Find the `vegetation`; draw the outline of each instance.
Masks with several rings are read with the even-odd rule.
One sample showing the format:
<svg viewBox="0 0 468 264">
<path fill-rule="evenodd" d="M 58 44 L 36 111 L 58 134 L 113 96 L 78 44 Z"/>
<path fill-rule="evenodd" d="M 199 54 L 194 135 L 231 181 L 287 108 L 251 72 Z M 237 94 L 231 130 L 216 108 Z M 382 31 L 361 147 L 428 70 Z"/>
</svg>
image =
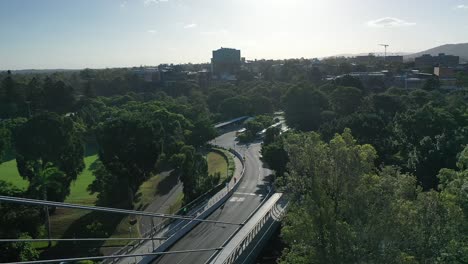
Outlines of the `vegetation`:
<svg viewBox="0 0 468 264">
<path fill-rule="evenodd" d="M 283 178 L 284 187 L 290 196 L 291 205 L 282 230 L 283 237 L 289 246 L 279 263 L 465 263 L 468 251 L 467 236 L 468 211 L 466 209 L 466 197 L 463 193 L 464 185 L 468 180 L 466 170 L 467 148 L 459 155 L 458 170 L 443 169 L 438 176 L 440 180 L 439 191 L 423 192 L 412 175 L 403 173 L 394 167 L 377 168 L 374 164 L 377 157 L 377 151 L 370 145 L 358 145 L 349 130 L 345 130 L 343 134 L 334 136 L 328 143 L 322 141 L 317 133 L 291 134 L 285 138 L 285 148 L 290 158 L 288 169 L 289 173 Z"/>
<path fill-rule="evenodd" d="M 216 152 L 209 152 L 206 157 L 207 161 L 208 169 L 208 174 L 210 175 L 219 174 L 221 178 L 222 179 L 226 179 L 228 176 L 228 164 L 225 158 L 220 154 Z"/>
<path fill-rule="evenodd" d="M 282 234 L 288 246 L 281 261 L 296 263 L 394 262 L 409 263 L 463 263 L 466 252 L 466 209 L 462 186 L 466 169 L 463 158 L 468 140 L 467 89 L 450 91 L 442 90 L 438 79 L 432 79 L 418 89 L 410 90 L 388 87 L 381 80 L 371 79 L 364 81 L 346 75 L 331 81 L 324 81 L 323 76 L 344 74 L 357 70 L 368 70 L 362 65 L 354 65 L 342 58 L 329 58 L 317 63 L 304 59 L 280 61 L 258 61 L 258 76 L 242 70 L 236 83 L 215 83 L 208 85 L 191 78 L 183 71 L 197 71 L 204 65 L 161 65 L 172 69 L 177 79 L 169 82 L 146 82 L 132 69 L 83 70 L 45 74 L 24 74 L 0 73 L 0 163 L 1 174 L 0 189 L 2 194 L 14 196 L 130 208 L 143 208 L 152 198 L 150 189 L 157 185 L 159 172 L 172 170 L 183 182 L 183 193 L 173 209 L 192 200 L 219 183 L 226 168 L 222 165 L 211 167 L 202 153 L 205 144 L 216 136 L 212 123 L 240 116 L 255 116 L 246 125 L 245 140 L 252 140 L 261 131 L 274 123 L 271 117 L 273 111 L 284 110 L 287 124 L 294 131 L 282 134 L 279 128 L 267 128 L 262 150 L 263 160 L 277 173 L 276 185 L 291 196 L 292 205 Z M 72 213 L 66 210 L 0 204 L 0 236 L 5 237 L 45 237 L 49 212 L 53 224 L 60 227 L 51 231 L 54 236 L 74 237 L 79 229 L 81 236 L 128 236 L 129 219 L 94 213 Z M 0 255 L 9 255 L 13 261 L 38 259 L 38 253 L 29 243 L 21 244 L 2 244 Z M 60 243 L 41 252 L 40 259 L 66 252 L 71 256 L 80 256 L 84 253 L 100 254 L 79 243 L 73 246 Z M 95 145 L 98 155 L 84 158 L 84 145 Z M 466 77 L 461 73 L 457 80 L 460 86 L 466 85 Z M 393 71 L 401 73 L 401 65 L 389 65 Z M 230 162 L 227 169 L 229 178 L 234 170 Z M 383 67 L 377 63 L 371 69 Z M 95 243 L 96 249 L 104 244 Z"/>
</svg>

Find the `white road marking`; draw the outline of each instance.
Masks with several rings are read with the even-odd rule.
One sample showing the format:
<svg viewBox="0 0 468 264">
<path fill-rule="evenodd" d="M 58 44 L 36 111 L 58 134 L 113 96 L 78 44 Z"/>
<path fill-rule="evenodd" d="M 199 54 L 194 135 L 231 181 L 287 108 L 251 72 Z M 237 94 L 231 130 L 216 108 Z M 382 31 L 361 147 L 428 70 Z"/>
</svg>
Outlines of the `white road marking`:
<svg viewBox="0 0 468 264">
<path fill-rule="evenodd" d="M 231 202 L 243 202 L 245 199 L 245 197 L 233 197 L 228 201 Z"/>
<path fill-rule="evenodd" d="M 233 194 L 241 195 L 256 196 L 258 195 L 254 193 L 246 193 L 240 192 L 236 192 Z"/>
</svg>

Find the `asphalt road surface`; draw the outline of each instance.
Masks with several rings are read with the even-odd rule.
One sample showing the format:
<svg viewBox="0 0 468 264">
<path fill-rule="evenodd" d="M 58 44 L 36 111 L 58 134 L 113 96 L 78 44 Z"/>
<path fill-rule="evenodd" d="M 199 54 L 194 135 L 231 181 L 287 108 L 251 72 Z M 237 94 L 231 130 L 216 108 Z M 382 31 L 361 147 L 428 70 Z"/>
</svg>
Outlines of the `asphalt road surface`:
<svg viewBox="0 0 468 264">
<path fill-rule="evenodd" d="M 210 215 L 207 219 L 237 223 L 242 223 L 248 219 L 251 214 L 261 203 L 267 193 L 267 184 L 266 180 L 267 176 L 271 174 L 270 170 L 263 168 L 263 164 L 260 160 L 260 155 L 261 143 L 255 143 L 248 146 L 237 145 L 235 141 L 235 132 L 231 132 L 223 135 L 213 141 L 217 145 L 227 148 L 234 148 L 240 153 L 245 156 L 245 175 L 237 190 L 224 205 Z M 190 232 L 171 247 L 168 251 L 188 250 L 214 248 L 221 247 L 226 240 L 234 233 L 238 230 L 239 226 L 232 225 L 205 223 L 200 223 Z M 196 252 L 192 253 L 186 253 L 165 255 L 153 261 L 153 263 L 188 264 L 204 263 L 216 252 Z"/>
</svg>

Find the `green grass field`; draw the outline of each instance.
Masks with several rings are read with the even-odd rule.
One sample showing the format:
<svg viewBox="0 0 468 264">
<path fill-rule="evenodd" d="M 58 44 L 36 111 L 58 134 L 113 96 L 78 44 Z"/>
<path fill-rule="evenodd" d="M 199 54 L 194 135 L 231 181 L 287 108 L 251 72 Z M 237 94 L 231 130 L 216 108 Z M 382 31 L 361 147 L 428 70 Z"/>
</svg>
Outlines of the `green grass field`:
<svg viewBox="0 0 468 264">
<path fill-rule="evenodd" d="M 225 179 L 227 176 L 227 168 L 228 164 L 223 156 L 215 152 L 210 152 L 207 154 L 208 172 L 211 175 L 219 172 L 221 175 L 221 179 Z"/>
<path fill-rule="evenodd" d="M 138 225 L 134 226 L 129 234 L 130 230 L 129 217 L 87 211 L 62 208 L 57 208 L 55 212 L 51 215 L 51 229 L 53 238 L 68 238 L 77 237 L 86 232 L 87 226 L 92 222 L 97 221 L 105 225 L 106 232 L 112 237 L 139 237 Z M 97 160 L 97 155 L 93 155 L 85 158 L 85 169 L 78 177 L 76 181 L 72 183 L 70 193 L 65 202 L 87 205 L 94 205 L 97 199 L 96 194 L 92 195 L 88 193 L 87 188 L 94 180 L 94 176 L 90 167 Z M 138 194 L 140 199 L 134 208 L 143 209 L 154 199 L 159 195 L 157 190 L 161 180 L 159 176 L 155 175 L 141 185 Z M 34 246 L 42 251 L 42 258 L 63 254 L 69 256 L 79 256 L 86 252 L 87 248 L 81 248 L 80 244 L 73 246 L 65 244 L 58 244 L 54 243 L 52 248 L 44 251 L 46 243 L 35 243 Z M 24 180 L 18 173 L 15 160 L 11 160 L 0 164 L 0 179 L 11 183 L 20 188 L 25 189 L 28 187 L 28 181 Z M 225 179 L 228 170 L 226 161 L 222 155 L 214 152 L 209 152 L 206 157 L 208 162 L 209 173 L 212 174 L 217 172 L 221 172 L 221 179 Z M 168 213 L 176 212 L 182 206 L 183 195 L 180 196 L 176 203 L 171 206 Z M 105 247 L 122 245 L 122 242 L 117 242 L 116 241 L 100 244 Z M 232 168 L 228 168 L 230 173 Z"/>
<path fill-rule="evenodd" d="M 67 197 L 66 202 L 72 203 L 85 204 L 94 204 L 96 200 L 96 195 L 90 195 L 86 188 L 92 183 L 95 178 L 90 167 L 97 159 L 97 155 L 90 156 L 85 157 L 84 161 L 86 166 L 84 170 L 79 176 L 76 181 L 72 183 L 70 195 Z"/>
<path fill-rule="evenodd" d="M 15 186 L 24 190 L 28 188 L 29 182 L 25 180 L 19 175 L 15 159 L 12 160 L 8 161 L 7 161 L 1 164 L 0 165 L 0 180 L 13 184 Z"/>
<path fill-rule="evenodd" d="M 97 159 L 97 155 L 92 155 L 94 156 L 89 156 L 84 159 L 86 167 L 83 171 L 78 177 L 76 181 L 72 183 L 70 193 L 65 202 L 73 203 L 86 204 L 94 204 L 96 199 L 96 195 L 90 195 L 86 190 L 89 184 L 91 184 L 94 178 L 90 169 L 91 164 Z M 16 160 L 11 160 L 0 164 L 0 180 L 8 182 L 22 189 L 26 189 L 30 183 L 25 180 L 19 175 L 16 164 Z"/>
</svg>

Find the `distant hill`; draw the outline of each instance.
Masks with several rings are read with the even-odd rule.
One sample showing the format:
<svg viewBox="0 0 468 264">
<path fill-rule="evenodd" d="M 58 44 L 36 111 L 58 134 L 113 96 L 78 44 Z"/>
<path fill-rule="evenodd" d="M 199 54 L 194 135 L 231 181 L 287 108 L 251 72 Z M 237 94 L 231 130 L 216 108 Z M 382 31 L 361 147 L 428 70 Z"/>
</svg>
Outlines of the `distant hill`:
<svg viewBox="0 0 468 264">
<path fill-rule="evenodd" d="M 376 56 L 384 56 L 384 53 L 380 51 L 381 52 L 377 52 L 359 53 L 351 53 L 339 54 L 331 56 L 322 57 L 320 58 L 325 58 L 342 57 L 346 57 L 350 58 L 358 56 L 366 56 L 370 54 L 374 54 Z M 412 53 L 404 52 L 390 52 L 386 55 L 391 56 L 398 55 L 402 56 L 409 55 Z"/>
<path fill-rule="evenodd" d="M 424 51 L 404 56 L 405 60 L 412 60 L 416 57 L 418 57 L 424 54 L 429 54 L 434 56 L 439 54 L 440 53 L 444 53 L 448 55 L 452 55 L 459 56 L 462 62 L 468 62 L 468 43 L 462 43 L 460 44 L 448 44 L 440 46 Z"/>
</svg>

